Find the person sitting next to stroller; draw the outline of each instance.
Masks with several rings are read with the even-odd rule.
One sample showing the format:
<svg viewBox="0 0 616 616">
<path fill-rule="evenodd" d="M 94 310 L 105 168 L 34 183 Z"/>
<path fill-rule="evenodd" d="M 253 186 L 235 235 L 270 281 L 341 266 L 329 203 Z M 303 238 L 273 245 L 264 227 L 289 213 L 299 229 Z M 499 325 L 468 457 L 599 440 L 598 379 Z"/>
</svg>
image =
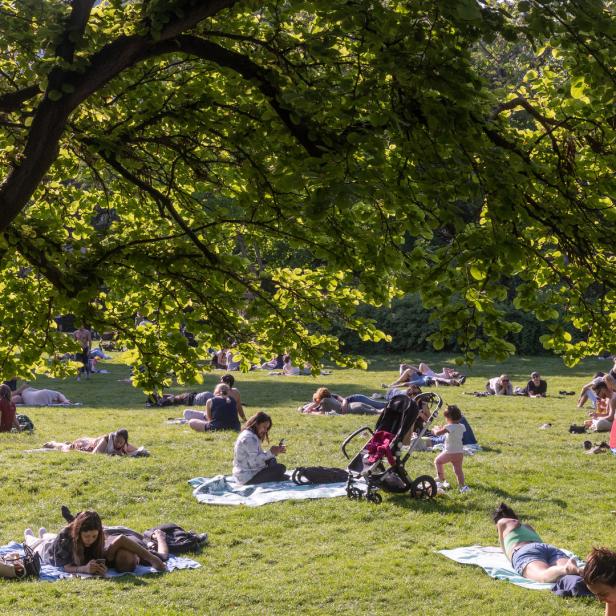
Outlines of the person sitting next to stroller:
<svg viewBox="0 0 616 616">
<path fill-rule="evenodd" d="M 486 390 L 489 394 L 498 396 L 505 395 L 513 395 L 513 388 L 509 378 L 507 374 L 502 374 L 501 376 L 490 379 L 486 384 Z"/>
<path fill-rule="evenodd" d="M 219 383 L 214 390 L 214 397 L 206 401 L 205 408 L 205 413 L 189 409 L 184 412 L 184 418 L 189 420 L 188 424 L 192 429 L 200 432 L 216 430 L 229 430 L 240 431 L 240 423 L 238 416 L 237 404 L 234 398 L 230 397 L 230 387 L 225 383 Z"/>
<path fill-rule="evenodd" d="M 535 371 L 531 373 L 531 378 L 528 382 L 525 388 L 521 390 L 522 394 L 529 397 L 546 397 L 547 391 L 547 382 L 541 379 L 538 372 Z"/>
<path fill-rule="evenodd" d="M 269 451 L 263 451 L 261 444 L 265 441 L 269 442 L 269 432 L 272 426 L 272 420 L 265 412 L 260 411 L 248 419 L 236 441 L 234 448 L 233 475 L 240 484 L 251 485 L 274 481 L 283 481 L 288 479 L 285 466 L 277 462 L 276 456 L 287 451 L 282 440 L 279 445 L 270 447 Z"/>
<path fill-rule="evenodd" d="M 537 533 L 530 525 L 522 524 L 514 511 L 503 502 L 493 514 L 493 520 L 497 528 L 500 543 L 507 557 L 511 562 L 513 567 L 519 575 L 538 582 L 547 583 L 555 582 L 566 575 L 581 575 L 575 560 L 553 545 L 545 544 Z"/>
<path fill-rule="evenodd" d="M 594 412 L 590 414 L 591 419 L 585 421 L 584 426 L 591 431 L 600 432 L 610 432 L 616 412 L 616 393 L 609 389 L 604 380 L 600 380 L 592 386 L 592 390 L 597 397 L 599 401 L 604 402 L 607 407 L 605 411 Z"/>
</svg>

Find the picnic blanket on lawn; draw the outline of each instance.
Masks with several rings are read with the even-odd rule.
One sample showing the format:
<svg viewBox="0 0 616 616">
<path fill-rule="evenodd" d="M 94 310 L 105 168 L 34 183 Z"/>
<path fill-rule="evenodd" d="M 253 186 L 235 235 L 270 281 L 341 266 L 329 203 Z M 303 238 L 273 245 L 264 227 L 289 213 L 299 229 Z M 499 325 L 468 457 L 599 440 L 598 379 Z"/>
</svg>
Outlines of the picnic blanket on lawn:
<svg viewBox="0 0 616 616">
<path fill-rule="evenodd" d="M 483 546 L 474 545 L 472 546 L 437 551 L 441 554 L 461 564 L 475 565 L 481 567 L 491 577 L 501 580 L 505 580 L 522 587 L 534 590 L 551 590 L 554 585 L 553 583 L 541 583 L 520 576 L 513 568 L 509 560 L 500 547 L 492 546 L 487 547 Z M 574 557 L 581 562 L 573 553 L 566 550 L 562 550 L 570 557 Z"/>
<path fill-rule="evenodd" d="M 39 579 L 43 581 L 56 581 L 61 579 L 65 579 L 78 577 L 85 578 L 99 578 L 102 576 L 96 576 L 88 574 L 71 574 L 66 572 L 62 569 L 51 565 L 42 564 Z M 173 555 L 169 555 L 169 559 L 166 563 L 166 571 L 170 572 L 177 569 L 193 569 L 201 567 L 200 563 L 190 559 Z M 139 565 L 134 572 L 127 573 L 123 572 L 119 572 L 114 569 L 108 569 L 106 576 L 108 578 L 129 575 L 142 576 L 154 573 L 162 573 L 149 566 Z M 23 555 L 23 547 L 21 543 L 11 542 L 9 544 L 0 546 L 0 555 L 6 555 L 7 553 L 16 551 Z"/>
<path fill-rule="evenodd" d="M 302 500 L 346 496 L 346 482 L 326 484 L 318 484 L 298 485 L 291 481 L 270 482 L 254 485 L 241 485 L 231 476 L 219 475 L 211 478 L 196 477 L 187 482 L 193 487 L 193 494 L 199 502 L 208 504 L 231 505 L 244 505 L 255 507 L 270 503 L 288 500 Z"/>
</svg>

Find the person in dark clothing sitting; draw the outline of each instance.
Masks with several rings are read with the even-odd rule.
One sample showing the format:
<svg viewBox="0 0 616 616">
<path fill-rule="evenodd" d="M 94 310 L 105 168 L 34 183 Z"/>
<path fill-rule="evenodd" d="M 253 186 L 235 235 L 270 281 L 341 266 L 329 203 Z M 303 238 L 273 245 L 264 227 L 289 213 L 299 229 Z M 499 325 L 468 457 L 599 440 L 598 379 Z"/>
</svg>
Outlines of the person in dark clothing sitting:
<svg viewBox="0 0 616 616">
<path fill-rule="evenodd" d="M 192 417 L 187 424 L 196 431 L 229 430 L 240 431 L 240 422 L 238 416 L 237 402 L 230 395 L 230 389 L 228 385 L 224 383 L 219 383 L 214 390 L 214 397 L 207 401 L 205 407 L 205 414 L 198 411 L 192 411 Z"/>
</svg>

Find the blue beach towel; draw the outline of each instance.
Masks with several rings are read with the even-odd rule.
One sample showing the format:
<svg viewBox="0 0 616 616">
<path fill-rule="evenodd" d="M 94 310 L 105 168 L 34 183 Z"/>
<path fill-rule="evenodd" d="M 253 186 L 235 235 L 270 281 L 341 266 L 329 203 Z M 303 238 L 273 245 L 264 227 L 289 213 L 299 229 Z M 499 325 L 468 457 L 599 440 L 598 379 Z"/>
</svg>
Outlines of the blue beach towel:
<svg viewBox="0 0 616 616">
<path fill-rule="evenodd" d="M 298 485 L 291 481 L 271 482 L 255 485 L 241 485 L 231 476 L 220 475 L 210 478 L 197 477 L 187 481 L 193 488 L 193 494 L 199 502 L 208 504 L 229 505 L 244 505 L 255 507 L 270 503 L 288 500 L 302 500 L 346 496 L 346 482 L 326 484 Z"/>
<path fill-rule="evenodd" d="M 466 547 L 437 551 L 441 554 L 461 564 L 475 565 L 481 567 L 491 577 L 501 580 L 505 580 L 522 587 L 534 590 L 551 590 L 554 585 L 553 583 L 542 583 L 527 579 L 519 575 L 513 568 L 509 560 L 500 547 L 488 547 L 475 545 Z M 574 554 L 566 550 L 562 550 L 570 557 L 576 556 Z"/>
<path fill-rule="evenodd" d="M 76 577 L 87 578 L 99 578 L 101 577 L 88 574 L 71 574 L 66 572 L 62 569 L 51 565 L 43 564 L 41 570 L 39 579 L 43 581 L 54 581 Z M 166 571 L 170 572 L 177 569 L 193 569 L 201 567 L 200 563 L 187 558 L 170 555 L 166 565 Z M 108 569 L 106 576 L 107 578 L 118 577 L 126 575 L 142 576 L 154 573 L 161 573 L 152 567 L 148 566 L 139 565 L 134 572 L 127 573 L 123 572 L 119 572 L 114 569 Z M 0 555 L 5 555 L 11 552 L 18 552 L 23 555 L 23 547 L 21 543 L 11 542 L 8 544 L 0 547 Z"/>
</svg>

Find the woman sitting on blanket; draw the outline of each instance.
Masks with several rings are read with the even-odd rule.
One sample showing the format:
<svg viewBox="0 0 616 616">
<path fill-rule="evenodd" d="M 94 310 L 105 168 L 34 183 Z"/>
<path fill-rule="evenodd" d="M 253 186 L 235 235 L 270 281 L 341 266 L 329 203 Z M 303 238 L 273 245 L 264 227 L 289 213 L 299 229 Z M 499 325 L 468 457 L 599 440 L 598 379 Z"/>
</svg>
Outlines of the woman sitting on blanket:
<svg viewBox="0 0 616 616">
<path fill-rule="evenodd" d="M 107 571 L 107 563 L 112 564 L 118 559 L 127 560 L 127 556 L 135 554 L 161 572 L 166 567 L 161 559 L 147 551 L 126 536 L 119 536 L 105 549 L 105 539 L 101 519 L 96 511 L 84 511 L 77 515 L 75 519 L 57 534 L 49 533 L 42 527 L 39 531 L 39 538 L 35 537 L 32 530 L 28 528 L 24 533 L 25 543 L 39 555 L 43 563 L 62 568 L 65 572 L 91 574 L 104 576 Z"/>
<path fill-rule="evenodd" d="M 269 444 L 269 431 L 272 426 L 271 417 L 264 412 L 260 411 L 248 419 L 236 441 L 234 448 L 233 475 L 239 484 L 256 484 L 274 481 L 283 481 L 289 478 L 285 475 L 286 467 L 276 461 L 276 456 L 287 451 L 282 440 L 278 446 L 272 446 L 267 452 L 262 450 L 261 443 L 266 440 Z"/>
<path fill-rule="evenodd" d="M 492 515 L 497 528 L 500 542 L 503 550 L 518 574 L 531 580 L 544 583 L 552 583 L 569 574 L 580 575 L 575 559 L 569 557 L 561 550 L 555 546 L 543 543 L 536 531 L 529 525 L 521 523 L 513 510 L 503 502 Z"/>
<path fill-rule="evenodd" d="M 56 449 L 60 451 L 66 452 L 74 450 L 95 454 L 122 455 L 131 456 L 137 452 L 137 448 L 128 443 L 128 433 L 126 429 L 120 429 L 115 432 L 95 438 L 82 437 L 72 442 L 56 442 L 52 441 L 44 444 L 43 447 L 49 449 Z"/>
</svg>

